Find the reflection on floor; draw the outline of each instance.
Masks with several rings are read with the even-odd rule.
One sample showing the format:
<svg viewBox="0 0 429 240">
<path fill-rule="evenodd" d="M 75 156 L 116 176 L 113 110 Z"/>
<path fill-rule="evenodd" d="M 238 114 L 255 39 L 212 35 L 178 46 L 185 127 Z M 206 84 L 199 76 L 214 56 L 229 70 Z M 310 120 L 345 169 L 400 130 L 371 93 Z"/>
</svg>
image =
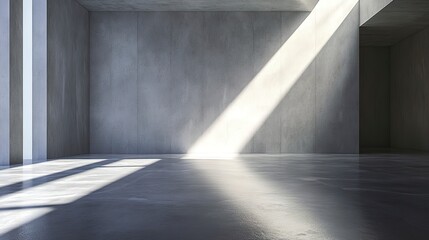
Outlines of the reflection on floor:
<svg viewBox="0 0 429 240">
<path fill-rule="evenodd" d="M 409 239 L 426 239 L 429 234 L 429 162 L 426 155 L 371 154 L 361 155 L 248 155 L 233 159 L 184 159 L 180 156 L 167 155 L 155 156 L 129 155 L 86 155 L 20 167 L 0 169 L 0 239 L 39 239 L 43 240 L 58 239 L 215 239 Z"/>
</svg>

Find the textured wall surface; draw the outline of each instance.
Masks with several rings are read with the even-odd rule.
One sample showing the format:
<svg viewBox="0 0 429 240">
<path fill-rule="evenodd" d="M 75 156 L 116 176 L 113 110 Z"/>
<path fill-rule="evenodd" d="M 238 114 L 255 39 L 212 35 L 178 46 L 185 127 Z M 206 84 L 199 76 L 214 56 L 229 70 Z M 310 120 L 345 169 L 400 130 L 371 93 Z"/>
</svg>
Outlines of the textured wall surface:
<svg viewBox="0 0 429 240">
<path fill-rule="evenodd" d="M 10 72 L 10 57 L 9 44 L 10 40 L 9 36 L 10 22 L 10 6 L 9 1 L 2 0 L 0 3 L 0 114 L 0 165 L 9 165 L 9 145 L 10 141 L 9 136 L 10 121 L 9 114 L 10 103 L 9 98 Z"/>
<path fill-rule="evenodd" d="M 23 0 L 14 0 L 10 2 L 10 80 L 9 91 L 10 106 L 9 110 L 10 116 L 10 164 L 21 164 L 23 161 L 23 97 L 23 24 Z"/>
<path fill-rule="evenodd" d="M 0 165 L 21 164 L 23 160 L 22 150 L 23 144 L 23 123 L 22 119 L 23 89 L 23 21 L 23 4 L 22 0 L 11 1 L 7 0 L 0 1 Z"/>
<path fill-rule="evenodd" d="M 304 12 L 91 12 L 90 46 L 91 64 L 91 117 L 91 153 L 185 153 L 239 94 L 294 32 L 310 13 Z M 359 14 L 357 6 L 285 97 L 241 152 L 269 153 L 292 152 L 357 152 L 359 147 L 358 132 L 359 123 L 358 108 L 358 36 Z M 315 20 L 312 31 L 314 39 L 309 42 L 316 43 L 317 25 Z M 339 101 L 334 107 L 332 101 Z M 316 127 L 324 129 L 316 132 Z"/>
<path fill-rule="evenodd" d="M 429 150 L 429 80 L 429 29 L 425 30 L 402 41 L 391 48 L 391 74 L 392 78 L 391 87 L 391 144 L 393 148 L 397 148 L 423 150 Z"/>
<path fill-rule="evenodd" d="M 357 153 L 359 150 L 359 26 L 359 5 L 355 6 L 348 16 L 322 49 L 316 58 L 316 80 L 315 115 L 316 121 L 315 132 L 315 151 L 321 153 Z M 319 25 L 324 24 L 326 20 L 316 18 L 316 36 L 325 34 L 319 31 Z M 316 37 L 316 46 L 318 43 L 320 37 Z"/>
<path fill-rule="evenodd" d="M 360 0 L 360 25 L 364 24 L 381 10 L 393 1 L 394 0 Z"/>
<path fill-rule="evenodd" d="M 80 154 L 89 152 L 89 41 L 89 13 L 74 0 L 65 0 L 61 1 L 53 0 L 48 0 L 48 47 L 47 51 L 48 59 L 48 107 L 47 111 L 48 117 L 47 121 L 48 125 L 47 141 L 48 147 L 48 158 L 52 158 Z"/>
<path fill-rule="evenodd" d="M 360 144 L 361 148 L 390 148 L 390 47 L 361 47 L 360 50 Z"/>
<path fill-rule="evenodd" d="M 266 0 L 262 1 L 258 0 L 126 0 L 76 0 L 86 8 L 91 11 L 311 11 L 316 4 L 318 0 Z"/>
<path fill-rule="evenodd" d="M 370 46 L 391 46 L 396 44 L 402 40 L 423 30 L 429 26 L 429 1 L 423 0 L 361 0 L 361 13 L 364 14 L 365 12 L 364 4 L 371 8 L 374 7 L 377 12 L 361 26 L 360 31 L 361 39 L 360 37 L 361 45 Z M 388 3 L 386 7 L 382 6 L 387 3 Z M 379 7 L 383 7 L 382 9 L 378 10 Z"/>
<path fill-rule="evenodd" d="M 32 84 L 33 90 L 32 94 L 33 98 L 33 119 L 32 136 L 33 136 L 32 147 L 33 160 L 47 159 L 47 0 L 33 0 L 33 34 L 32 38 L 33 42 L 33 86 Z"/>
</svg>

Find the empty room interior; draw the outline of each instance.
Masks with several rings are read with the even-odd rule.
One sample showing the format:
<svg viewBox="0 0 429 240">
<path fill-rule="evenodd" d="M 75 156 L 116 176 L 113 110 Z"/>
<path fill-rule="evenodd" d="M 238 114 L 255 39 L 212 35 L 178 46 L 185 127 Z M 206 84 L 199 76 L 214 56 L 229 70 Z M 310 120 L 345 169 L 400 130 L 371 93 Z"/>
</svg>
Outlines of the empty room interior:
<svg viewBox="0 0 429 240">
<path fill-rule="evenodd" d="M 429 239 L 429 1 L 423 0 L 0 0 L 0 240 L 74 240 L 78 239 L 113 240 L 167 239 L 206 240 L 283 240 L 287 239 L 372 240 Z"/>
</svg>

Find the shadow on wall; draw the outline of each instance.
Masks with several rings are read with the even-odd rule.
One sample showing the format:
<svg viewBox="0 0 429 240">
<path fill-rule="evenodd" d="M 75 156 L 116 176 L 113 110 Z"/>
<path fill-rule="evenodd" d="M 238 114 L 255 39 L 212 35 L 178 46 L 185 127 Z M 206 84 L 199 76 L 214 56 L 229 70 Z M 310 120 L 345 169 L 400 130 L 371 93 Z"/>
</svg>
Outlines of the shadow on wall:
<svg viewBox="0 0 429 240">
<path fill-rule="evenodd" d="M 87 11 L 74 0 L 47 0 L 47 65 L 49 66 L 47 70 L 47 158 L 52 159 L 61 157 L 89 153 L 89 15 Z"/>
</svg>

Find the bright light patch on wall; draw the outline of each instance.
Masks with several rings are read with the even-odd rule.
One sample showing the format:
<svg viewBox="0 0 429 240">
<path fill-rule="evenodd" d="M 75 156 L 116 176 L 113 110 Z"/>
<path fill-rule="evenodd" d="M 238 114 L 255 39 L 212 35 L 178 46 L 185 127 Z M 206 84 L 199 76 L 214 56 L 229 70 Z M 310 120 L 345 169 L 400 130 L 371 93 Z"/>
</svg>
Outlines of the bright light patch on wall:
<svg viewBox="0 0 429 240">
<path fill-rule="evenodd" d="M 359 0 L 320 0 L 310 14 L 293 34 L 267 63 L 264 67 L 226 109 L 202 135 L 188 151 L 187 158 L 194 158 L 211 156 L 223 158 L 225 156 L 233 157 L 238 154 L 254 135 L 298 80 L 348 15 L 357 4 Z"/>
<path fill-rule="evenodd" d="M 26 160 L 32 160 L 32 0 L 23 0 L 23 158 Z"/>
<path fill-rule="evenodd" d="M 55 210 L 55 206 L 61 207 L 62 205 L 71 203 L 131 174 L 148 166 L 160 160 L 161 159 L 126 159 L 98 167 L 87 171 L 83 171 L 73 175 L 42 184 L 38 186 L 28 188 L 15 193 L 10 194 L 0 197 L 0 209 L 5 210 L 0 212 L 0 236 L 12 230 Z M 87 161 L 82 159 L 75 159 L 76 162 L 83 161 Z"/>
</svg>

